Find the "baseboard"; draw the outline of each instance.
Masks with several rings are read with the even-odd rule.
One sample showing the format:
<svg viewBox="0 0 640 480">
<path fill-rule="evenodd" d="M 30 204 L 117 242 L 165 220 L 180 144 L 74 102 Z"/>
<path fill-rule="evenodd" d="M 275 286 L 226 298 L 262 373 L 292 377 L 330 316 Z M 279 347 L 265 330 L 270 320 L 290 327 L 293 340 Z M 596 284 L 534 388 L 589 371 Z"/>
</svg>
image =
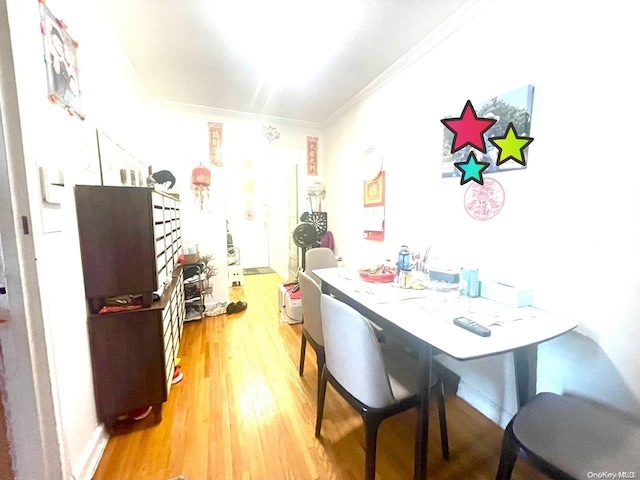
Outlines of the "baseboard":
<svg viewBox="0 0 640 480">
<path fill-rule="evenodd" d="M 503 428 L 505 428 L 513 416 L 513 413 L 508 412 L 477 390 L 462 380 L 459 381 L 457 395 L 488 418 Z"/>
<path fill-rule="evenodd" d="M 104 424 L 100 423 L 96 430 L 91 441 L 87 447 L 87 454 L 84 461 L 81 466 L 80 464 L 78 469 L 73 468 L 78 472 L 74 474 L 74 478 L 78 480 L 91 480 L 93 477 L 101 459 L 109 439 L 109 435 L 106 430 Z"/>
</svg>

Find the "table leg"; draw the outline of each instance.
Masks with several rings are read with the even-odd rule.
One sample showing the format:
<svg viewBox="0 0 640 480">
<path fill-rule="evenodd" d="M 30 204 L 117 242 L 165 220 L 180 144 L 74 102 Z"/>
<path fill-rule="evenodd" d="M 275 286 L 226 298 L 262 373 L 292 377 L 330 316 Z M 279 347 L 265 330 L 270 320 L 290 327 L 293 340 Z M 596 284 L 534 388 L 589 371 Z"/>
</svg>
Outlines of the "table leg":
<svg viewBox="0 0 640 480">
<path fill-rule="evenodd" d="M 518 409 L 522 408 L 526 403 L 536 395 L 537 391 L 536 379 L 537 375 L 537 345 L 530 345 L 513 350 L 513 352 L 516 386 Z"/>
<path fill-rule="evenodd" d="M 428 441 L 429 423 L 429 412 L 431 385 L 432 347 L 430 344 L 423 343 L 419 351 L 419 355 L 421 368 L 419 386 L 420 403 L 416 436 L 415 449 L 414 480 L 422 480 L 427 479 Z"/>
</svg>

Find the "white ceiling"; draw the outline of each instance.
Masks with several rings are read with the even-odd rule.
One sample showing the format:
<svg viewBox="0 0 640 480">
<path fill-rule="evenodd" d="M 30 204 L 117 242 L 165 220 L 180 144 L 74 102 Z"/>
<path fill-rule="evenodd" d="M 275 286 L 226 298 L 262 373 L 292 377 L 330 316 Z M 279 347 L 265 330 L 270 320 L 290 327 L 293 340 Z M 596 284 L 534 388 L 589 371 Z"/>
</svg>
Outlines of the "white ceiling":
<svg viewBox="0 0 640 480">
<path fill-rule="evenodd" d="M 149 97 L 156 100 L 284 118 L 321 124 L 410 50 L 467 0 L 328 0 L 312 2 L 308 0 L 263 0 L 255 6 L 251 0 L 102 0 L 106 13 Z M 275 59 L 268 61 L 281 73 L 292 67 L 291 73 L 276 81 L 266 79 L 265 72 L 258 70 L 230 35 L 239 31 L 248 26 L 250 32 L 256 32 L 262 27 L 267 27 L 258 39 L 251 39 L 250 34 L 244 33 L 241 38 L 256 48 L 262 47 L 260 59 L 268 59 L 274 51 L 287 54 L 286 63 L 279 65 Z M 297 80 L 294 73 L 306 60 L 325 67 L 308 80 Z M 322 42 L 320 50 L 305 46 L 302 54 L 293 48 L 304 44 L 301 39 L 307 31 Z M 350 7 L 356 11 L 356 17 L 346 23 L 348 29 L 342 39 L 335 38 L 347 16 Z M 231 5 L 240 7 L 242 19 L 240 24 L 232 23 L 227 14 Z M 312 6 L 302 19 L 295 19 L 292 9 L 300 5 Z M 332 42 L 336 44 L 326 64 L 320 61 Z M 268 20 L 270 10 L 279 14 L 275 20 Z"/>
</svg>

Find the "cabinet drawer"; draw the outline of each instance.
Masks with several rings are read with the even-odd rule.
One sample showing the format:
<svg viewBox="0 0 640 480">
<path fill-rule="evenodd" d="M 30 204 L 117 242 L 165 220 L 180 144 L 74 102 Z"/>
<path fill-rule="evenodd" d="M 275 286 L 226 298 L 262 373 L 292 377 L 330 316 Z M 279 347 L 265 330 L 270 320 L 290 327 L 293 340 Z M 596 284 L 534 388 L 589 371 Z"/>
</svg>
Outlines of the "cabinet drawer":
<svg viewBox="0 0 640 480">
<path fill-rule="evenodd" d="M 164 239 L 167 233 L 166 228 L 166 224 L 164 223 L 155 223 L 154 226 L 154 236 L 156 240 Z"/>
<path fill-rule="evenodd" d="M 170 325 L 171 319 L 171 313 L 169 308 L 165 308 L 162 313 L 163 319 L 163 332 L 166 333 Z"/>
<path fill-rule="evenodd" d="M 165 366 L 166 376 L 166 380 L 167 392 L 169 392 L 171 388 L 172 384 L 172 381 L 175 365 L 174 357 L 169 356 L 168 358 L 167 356 L 167 362 Z"/>
<path fill-rule="evenodd" d="M 181 324 L 183 324 L 184 320 L 185 320 L 186 308 L 184 301 L 181 301 L 180 305 L 179 303 L 178 314 L 178 319 Z"/>
<path fill-rule="evenodd" d="M 166 272 L 166 259 L 164 251 L 163 251 L 157 256 L 156 261 L 156 267 L 159 277 L 161 272 Z"/>
<path fill-rule="evenodd" d="M 164 337 L 165 345 L 164 349 L 165 355 L 165 359 L 170 359 L 175 358 L 173 335 L 172 327 L 170 323 L 167 333 L 166 331 Z"/>
<path fill-rule="evenodd" d="M 184 322 L 183 321 L 179 321 L 178 324 L 178 348 L 179 346 L 179 341 L 182 337 L 183 332 Z M 204 312 L 201 312 L 201 316 L 202 316 Z"/>
<path fill-rule="evenodd" d="M 170 321 L 169 325 L 169 329 L 165 337 L 165 342 L 167 342 L 165 346 L 165 367 L 167 387 L 168 391 L 171 387 L 171 380 L 172 380 L 175 367 L 175 360 L 177 357 L 178 353 L 172 330 L 172 324 Z"/>
<path fill-rule="evenodd" d="M 157 259 L 161 254 L 165 253 L 166 248 L 165 239 L 166 238 L 162 237 L 160 239 L 156 240 L 155 245 L 155 249 Z M 159 264 L 157 268 L 159 268 Z"/>
<path fill-rule="evenodd" d="M 163 403 L 167 397 L 162 339 L 160 312 L 151 309 L 113 314 L 96 315 L 90 316 L 89 332 L 96 392 L 96 404 L 99 417 L 103 419 L 116 416 L 142 406 Z"/>
<path fill-rule="evenodd" d="M 152 210 L 152 214 L 153 222 L 156 223 L 163 223 L 165 220 L 165 212 L 161 206 L 154 205 Z"/>
</svg>

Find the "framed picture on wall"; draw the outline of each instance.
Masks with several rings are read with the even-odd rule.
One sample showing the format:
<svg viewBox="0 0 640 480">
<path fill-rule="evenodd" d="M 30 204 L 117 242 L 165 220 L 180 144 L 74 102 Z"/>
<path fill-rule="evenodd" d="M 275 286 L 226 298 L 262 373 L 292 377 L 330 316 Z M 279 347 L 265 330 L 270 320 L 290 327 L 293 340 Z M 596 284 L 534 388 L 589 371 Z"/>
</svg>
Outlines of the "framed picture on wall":
<svg viewBox="0 0 640 480">
<path fill-rule="evenodd" d="M 385 198 L 385 172 L 381 171 L 377 177 L 372 180 L 364 182 L 364 207 L 380 206 L 384 206 Z"/>
<path fill-rule="evenodd" d="M 69 142 L 68 146 L 70 158 L 77 158 L 79 163 L 78 168 L 74 169 L 77 172 L 75 176 L 75 184 L 90 185 L 102 185 L 99 155 L 99 150 L 96 138 L 96 133 L 95 129 L 83 123 L 83 128 L 79 129 L 80 135 L 77 136 L 79 142 Z"/>
<path fill-rule="evenodd" d="M 100 130 L 96 130 L 98 148 L 100 165 L 101 179 L 102 185 L 118 185 L 119 181 L 118 174 L 116 170 L 116 164 L 114 152 L 114 145 L 110 137 Z"/>
<path fill-rule="evenodd" d="M 483 173 L 494 173 L 525 169 L 526 167 L 516 162 L 509 162 L 497 165 L 498 148 L 487 140 L 497 136 L 502 136 L 510 123 L 513 123 L 518 135 L 525 136 L 530 136 L 531 130 L 531 117 L 534 87 L 529 84 L 520 88 L 500 95 L 478 105 L 473 104 L 478 118 L 492 118 L 496 120 L 495 124 L 484 134 L 486 146 L 486 153 L 468 146 L 452 154 L 453 133 L 444 126 L 442 170 L 442 178 L 454 177 L 459 179 L 461 172 L 453 165 L 457 162 L 465 162 L 473 149 L 477 161 L 488 162 L 491 166 Z M 450 119 L 457 115 L 449 115 Z"/>
<path fill-rule="evenodd" d="M 66 108 L 69 113 L 84 119 L 84 117 L 80 112 L 80 93 L 77 55 L 78 43 L 68 34 L 66 24 L 55 17 L 42 0 L 40 2 L 41 21 L 47 78 L 48 94 L 50 100 Z"/>
<path fill-rule="evenodd" d="M 364 199 L 363 222 L 363 238 L 370 240 L 375 240 L 380 241 L 384 240 L 385 201 L 385 173 L 383 170 L 375 179 L 364 182 Z"/>
</svg>

